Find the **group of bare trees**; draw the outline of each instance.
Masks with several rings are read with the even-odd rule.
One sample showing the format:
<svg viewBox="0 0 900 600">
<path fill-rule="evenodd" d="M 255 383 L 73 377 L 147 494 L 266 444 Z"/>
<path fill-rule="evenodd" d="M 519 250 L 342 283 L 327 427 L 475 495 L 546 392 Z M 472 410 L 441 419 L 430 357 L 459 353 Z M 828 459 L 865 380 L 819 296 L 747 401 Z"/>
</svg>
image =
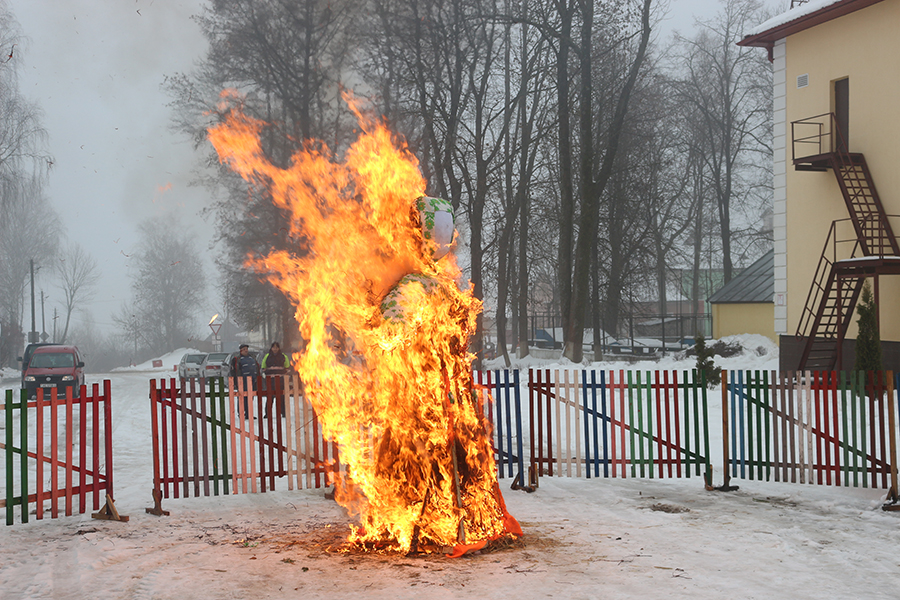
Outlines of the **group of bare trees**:
<svg viewBox="0 0 900 600">
<path fill-rule="evenodd" d="M 498 348 L 505 353 L 509 343 L 528 353 L 528 314 L 551 311 L 562 316 L 568 358 L 581 361 L 583 343 L 598 343 L 601 330 L 616 335 L 622 327 L 623 304 L 634 297 L 657 299 L 663 313 L 675 272 L 692 271 L 695 283 L 702 268 L 721 268 L 727 281 L 738 267 L 759 255 L 769 239 L 758 223 L 770 197 L 771 73 L 765 54 L 734 46 L 747 28 L 765 20 L 758 0 L 724 0 L 717 16 L 700 22 L 693 34 L 662 41 L 653 36 L 660 9 L 653 0 L 344 0 L 328 2 L 284 0 L 216 0 L 198 18 L 210 49 L 195 71 L 167 79 L 177 127 L 190 134 L 210 166 L 217 163 L 205 141 L 205 129 L 221 117 L 220 94 L 224 88 L 236 88 L 244 111 L 269 123 L 262 142 L 274 164 L 285 164 L 299 144 L 322 144 L 339 153 L 349 141 L 355 124 L 338 98 L 346 87 L 369 100 L 418 157 L 431 194 L 451 200 L 464 241 L 460 249 L 474 290 L 496 318 Z M 251 189 L 222 167 L 207 182 L 220 191 L 214 211 L 224 252 L 220 265 L 231 317 L 246 327 L 270 327 L 288 340 L 295 333 L 286 299 L 244 265 L 247 257 L 275 249 L 302 252 L 302 240 L 289 238 L 282 214 L 261 189 Z M 690 298 L 697 301 L 703 292 L 696 282 Z M 586 327 L 594 330 L 595 340 L 582 340 Z"/>
<path fill-rule="evenodd" d="M 61 300 L 64 322 L 55 338 L 46 341 L 66 342 L 69 336 L 72 315 L 91 295 L 99 275 L 96 261 L 76 242 L 60 242 L 65 233 L 59 218 L 45 194 L 45 186 L 52 161 L 47 149 L 47 135 L 41 123 L 41 112 L 38 105 L 21 94 L 18 82 L 23 53 L 22 32 L 5 2 L 0 0 L 0 366 L 14 366 L 26 340 L 26 313 L 35 292 L 30 284 L 37 278 L 42 295 L 45 284 L 55 297 Z M 36 332 L 37 323 L 33 323 L 29 330 Z"/>
<path fill-rule="evenodd" d="M 135 270 L 132 281 L 133 296 L 130 303 L 123 304 L 112 317 L 122 335 L 130 356 L 135 360 L 159 355 L 187 345 L 194 339 L 197 309 L 205 300 L 206 274 L 193 238 L 176 228 L 161 217 L 144 221 L 139 228 L 140 238 L 136 252 L 132 257 Z"/>
<path fill-rule="evenodd" d="M 0 366 L 10 365 L 20 348 L 27 287 L 30 280 L 32 259 L 47 264 L 54 258 L 59 224 L 43 192 L 43 184 L 49 161 L 44 145 L 46 136 L 40 122 L 40 112 L 37 106 L 23 97 L 18 88 L 19 53 L 16 49 L 20 34 L 17 24 L 4 2 L 0 1 L 0 335 Z M 37 234 L 44 231 L 49 233 L 48 240 Z"/>
</svg>

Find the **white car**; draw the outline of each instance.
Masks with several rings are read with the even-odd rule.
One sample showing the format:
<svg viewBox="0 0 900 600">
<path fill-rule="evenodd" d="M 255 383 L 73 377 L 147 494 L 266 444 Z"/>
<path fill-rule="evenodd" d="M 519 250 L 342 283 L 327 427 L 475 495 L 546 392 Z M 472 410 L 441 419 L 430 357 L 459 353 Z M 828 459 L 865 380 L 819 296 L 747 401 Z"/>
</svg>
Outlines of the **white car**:
<svg viewBox="0 0 900 600">
<path fill-rule="evenodd" d="M 178 374 L 181 379 L 193 378 L 202 376 L 201 366 L 207 354 L 193 354 L 189 353 L 184 355 L 183 356 L 178 367 Z"/>
<path fill-rule="evenodd" d="M 234 354 L 226 352 L 216 352 L 206 355 L 201 365 L 201 370 L 202 376 L 208 379 L 214 377 L 221 377 L 226 378 L 231 375 L 231 365 Z"/>
</svg>

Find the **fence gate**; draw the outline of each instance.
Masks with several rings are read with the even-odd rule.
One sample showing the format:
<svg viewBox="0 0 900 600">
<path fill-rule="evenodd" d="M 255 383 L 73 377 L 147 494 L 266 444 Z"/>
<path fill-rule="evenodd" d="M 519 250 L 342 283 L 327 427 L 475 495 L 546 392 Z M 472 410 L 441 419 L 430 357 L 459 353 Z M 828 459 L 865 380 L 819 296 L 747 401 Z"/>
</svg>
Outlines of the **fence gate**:
<svg viewBox="0 0 900 600">
<path fill-rule="evenodd" d="M 333 484 L 336 470 L 342 469 L 336 444 L 324 440 L 320 423 L 311 404 L 306 400 L 299 376 L 294 375 L 248 378 L 227 381 L 222 379 L 152 380 L 150 390 L 154 493 L 154 499 L 265 492 L 275 488 L 277 480 L 287 477 L 287 489 L 317 488 Z M 476 372 L 475 382 L 482 408 L 493 429 L 492 443 L 497 457 L 498 477 L 524 476 L 524 456 L 518 371 Z M 151 512 L 159 514 L 163 511 L 158 504 Z"/>
<path fill-rule="evenodd" d="M 726 486 L 730 477 L 823 485 L 890 488 L 894 498 L 897 494 L 896 453 L 896 380 L 891 372 L 798 372 L 722 371 L 723 431 Z"/>
<path fill-rule="evenodd" d="M 65 397 L 59 397 L 55 388 L 48 393 L 39 388 L 35 400 L 29 400 L 25 390 L 7 390 L 2 410 L 5 429 L 4 439 L 0 446 L 4 453 L 4 488 L 0 504 L 6 510 L 6 525 L 15 523 L 15 508 L 19 507 L 21 523 L 28 523 L 30 515 L 29 505 L 33 505 L 36 519 L 43 519 L 48 511 L 51 518 L 58 518 L 61 508 L 66 516 L 73 516 L 76 498 L 78 513 L 87 512 L 89 502 L 94 510 L 100 509 L 107 495 L 113 497 L 110 381 L 105 380 L 101 391 L 99 384 L 92 384 L 89 395 L 87 386 L 81 385 L 79 397 L 72 398 L 73 388 L 67 388 Z"/>
<path fill-rule="evenodd" d="M 707 485 L 711 484 L 706 389 L 705 382 L 696 371 L 683 371 L 680 379 L 677 371 L 640 372 L 543 370 L 531 369 L 529 373 L 531 440 L 531 464 L 539 475 L 602 477 L 703 477 Z"/>
<path fill-rule="evenodd" d="M 175 379 L 152 381 L 150 390 L 154 493 L 159 499 L 227 494 L 266 492 L 275 488 L 276 480 L 286 476 L 288 489 L 322 487 L 331 483 L 331 472 L 337 467 L 336 446 L 323 440 L 317 417 L 303 395 L 298 376 L 239 378 L 236 385 L 228 386 L 223 378 L 182 380 L 180 387 Z"/>
</svg>

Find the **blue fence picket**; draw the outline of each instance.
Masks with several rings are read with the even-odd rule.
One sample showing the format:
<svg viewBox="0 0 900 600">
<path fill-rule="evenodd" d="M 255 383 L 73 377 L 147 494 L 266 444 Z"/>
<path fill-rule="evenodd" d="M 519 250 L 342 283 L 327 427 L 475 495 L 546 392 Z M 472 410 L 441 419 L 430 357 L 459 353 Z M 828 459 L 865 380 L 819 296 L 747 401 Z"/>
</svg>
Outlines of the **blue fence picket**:
<svg viewBox="0 0 900 600">
<path fill-rule="evenodd" d="M 495 390 L 498 400 L 498 406 L 501 402 L 505 405 L 506 425 L 506 452 L 501 454 L 502 461 L 506 466 L 506 476 L 515 477 L 514 467 L 518 467 L 518 473 L 520 481 L 524 481 L 525 473 L 524 466 L 523 435 L 519 381 L 519 370 L 504 370 L 502 383 L 499 370 L 495 374 Z M 513 441 L 515 437 L 515 453 L 513 449 Z M 502 445 L 503 438 L 498 442 Z M 503 477 L 502 470 L 499 476 Z"/>
<path fill-rule="evenodd" d="M 497 459 L 498 478 L 515 477 L 517 468 L 520 481 L 524 481 L 525 474 L 524 457 L 524 450 L 519 370 L 499 370 L 479 372 L 476 375 L 476 382 L 479 387 L 490 392 L 487 398 L 486 416 L 493 426 Z"/>
</svg>

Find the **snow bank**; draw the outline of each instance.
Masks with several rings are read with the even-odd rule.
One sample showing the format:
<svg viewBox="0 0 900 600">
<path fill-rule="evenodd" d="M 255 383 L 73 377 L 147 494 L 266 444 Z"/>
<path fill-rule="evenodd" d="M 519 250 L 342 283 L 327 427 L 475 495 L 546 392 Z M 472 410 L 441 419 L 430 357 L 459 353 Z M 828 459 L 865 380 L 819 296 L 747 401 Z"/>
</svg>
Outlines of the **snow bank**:
<svg viewBox="0 0 900 600">
<path fill-rule="evenodd" d="M 1 367 L 0 370 L 0 381 L 10 380 L 17 379 L 21 376 L 21 371 L 17 369 L 5 367 Z"/>
<path fill-rule="evenodd" d="M 188 353 L 195 354 L 204 354 L 206 353 L 193 348 L 181 348 L 164 355 L 156 359 L 152 359 L 137 365 L 125 367 L 118 367 L 112 370 L 114 372 L 145 372 L 149 371 L 156 372 L 170 372 L 175 371 L 183 355 Z M 155 360 L 162 360 L 162 367 L 156 367 L 152 365 Z"/>
<path fill-rule="evenodd" d="M 707 340 L 707 346 L 711 347 L 718 341 L 730 346 L 739 345 L 740 353 L 727 358 L 719 356 L 714 357 L 715 364 L 723 369 L 733 370 L 779 370 L 779 347 L 767 337 L 755 334 L 743 334 L 724 337 L 719 340 Z M 696 357 L 686 355 L 686 351 L 669 351 L 663 356 L 630 362 L 618 360 L 612 361 L 598 361 L 590 363 L 589 367 L 596 370 L 692 370 L 696 364 Z M 570 369 L 583 367 L 564 358 L 543 359 L 530 356 L 520 359 L 511 356 L 511 368 L 526 371 L 530 368 Z M 505 369 L 504 359 L 501 357 L 485 362 L 485 369 Z"/>
</svg>

